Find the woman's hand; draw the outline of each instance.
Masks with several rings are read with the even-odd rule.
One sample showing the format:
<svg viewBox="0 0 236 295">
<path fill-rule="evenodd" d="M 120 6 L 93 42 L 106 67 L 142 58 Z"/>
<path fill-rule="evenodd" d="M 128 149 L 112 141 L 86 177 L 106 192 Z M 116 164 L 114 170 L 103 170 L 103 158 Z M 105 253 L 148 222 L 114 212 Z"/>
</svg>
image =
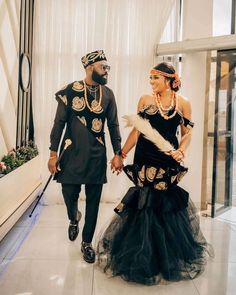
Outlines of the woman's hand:
<svg viewBox="0 0 236 295">
<path fill-rule="evenodd" d="M 171 151 L 170 154 L 174 160 L 176 160 L 178 162 L 184 161 L 182 160 L 185 158 L 184 151 L 181 149 L 176 149 L 178 150 Z"/>
</svg>

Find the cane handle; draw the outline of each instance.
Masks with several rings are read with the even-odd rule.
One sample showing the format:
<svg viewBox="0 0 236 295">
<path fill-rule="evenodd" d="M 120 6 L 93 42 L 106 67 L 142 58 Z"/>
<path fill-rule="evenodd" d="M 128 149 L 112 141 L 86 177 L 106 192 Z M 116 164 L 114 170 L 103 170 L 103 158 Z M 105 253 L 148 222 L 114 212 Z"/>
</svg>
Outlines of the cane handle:
<svg viewBox="0 0 236 295">
<path fill-rule="evenodd" d="M 73 143 L 72 142 L 70 139 L 66 139 L 65 142 L 64 150 L 66 150 L 68 147 L 69 146 Z"/>
</svg>

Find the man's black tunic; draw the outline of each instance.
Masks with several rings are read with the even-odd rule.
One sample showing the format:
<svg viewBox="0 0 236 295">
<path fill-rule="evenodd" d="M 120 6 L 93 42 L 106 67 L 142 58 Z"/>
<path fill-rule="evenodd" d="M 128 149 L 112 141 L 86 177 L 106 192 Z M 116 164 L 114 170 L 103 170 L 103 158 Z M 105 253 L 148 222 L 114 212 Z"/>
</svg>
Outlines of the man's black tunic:
<svg viewBox="0 0 236 295">
<path fill-rule="evenodd" d="M 53 127 L 50 136 L 51 143 L 50 150 L 57 151 L 59 146 L 63 130 L 66 124 L 66 130 L 61 145 L 62 150 L 66 138 L 72 139 L 72 143 L 65 152 L 60 163 L 61 170 L 55 176 L 56 182 L 72 184 L 101 184 L 106 183 L 106 170 L 107 166 L 106 147 L 104 129 L 105 120 L 107 122 L 114 153 L 120 152 L 121 146 L 121 140 L 117 115 L 117 108 L 113 92 L 106 86 L 102 86 L 102 94 L 101 107 L 95 108 L 93 112 L 90 111 L 85 100 L 84 85 L 84 81 L 77 81 L 68 85 L 63 89 L 56 93 L 56 97 L 58 105 Z M 90 106 L 95 105 L 99 102 L 87 91 L 87 100 Z"/>
</svg>

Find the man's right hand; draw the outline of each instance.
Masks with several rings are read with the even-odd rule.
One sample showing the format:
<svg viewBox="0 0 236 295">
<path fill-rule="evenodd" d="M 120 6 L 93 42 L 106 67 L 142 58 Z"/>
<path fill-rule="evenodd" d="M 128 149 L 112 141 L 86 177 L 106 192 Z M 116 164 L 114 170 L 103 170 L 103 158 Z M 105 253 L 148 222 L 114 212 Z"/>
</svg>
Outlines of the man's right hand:
<svg viewBox="0 0 236 295">
<path fill-rule="evenodd" d="M 53 174 L 57 173 L 60 169 L 57 165 L 57 162 L 58 158 L 55 154 L 55 156 L 49 158 L 48 163 L 48 168 L 51 174 Z"/>
</svg>

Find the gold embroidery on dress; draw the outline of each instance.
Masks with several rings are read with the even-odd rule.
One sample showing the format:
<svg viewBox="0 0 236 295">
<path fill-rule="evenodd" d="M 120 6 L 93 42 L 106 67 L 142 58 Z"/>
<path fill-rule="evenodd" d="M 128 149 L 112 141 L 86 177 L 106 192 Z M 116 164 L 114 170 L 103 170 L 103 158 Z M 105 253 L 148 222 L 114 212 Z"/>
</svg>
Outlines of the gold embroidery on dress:
<svg viewBox="0 0 236 295">
<path fill-rule="evenodd" d="M 146 169 L 146 177 L 148 180 L 148 181 L 152 182 L 154 180 L 156 172 L 157 169 L 154 167 L 150 167 Z"/>
<path fill-rule="evenodd" d="M 176 178 L 178 183 L 179 181 L 180 183 L 180 181 L 184 176 L 187 172 L 188 171 L 183 171 L 178 173 Z"/>
<path fill-rule="evenodd" d="M 157 106 L 153 105 L 150 105 L 145 111 L 147 114 L 152 115 L 156 114 L 158 111 L 158 110 Z"/>
<path fill-rule="evenodd" d="M 143 180 L 144 182 L 145 176 L 145 166 L 143 165 L 141 169 L 138 173 L 138 175 L 142 182 Z"/>
<path fill-rule="evenodd" d="M 155 188 L 158 190 L 166 190 L 167 188 L 167 183 L 165 182 L 161 182 L 157 183 L 154 187 Z"/>
<path fill-rule="evenodd" d="M 93 119 L 92 123 L 92 127 L 91 129 L 95 132 L 100 132 L 102 128 L 102 120 L 97 118 Z"/>
<path fill-rule="evenodd" d="M 82 111 L 85 107 L 85 101 L 83 97 L 81 97 L 81 98 L 77 96 L 73 98 L 72 103 L 72 109 L 76 110 L 77 111 Z"/>
<path fill-rule="evenodd" d="M 164 173 L 165 175 L 165 170 L 161 168 L 160 168 L 157 173 L 156 178 L 157 179 L 164 177 L 163 176 Z"/>
<path fill-rule="evenodd" d="M 66 95 L 61 96 L 63 95 L 58 95 L 58 96 L 66 106 L 67 104 L 67 99 Z"/>
<path fill-rule="evenodd" d="M 81 83 L 77 81 L 73 83 L 72 89 L 78 92 L 80 92 L 84 90 L 84 85 Z"/>
<path fill-rule="evenodd" d="M 77 116 L 77 117 L 81 122 L 83 124 L 86 126 L 87 126 L 87 124 L 86 120 L 84 116 L 80 117 L 81 116 Z"/>
<path fill-rule="evenodd" d="M 132 179 L 133 180 L 134 180 L 133 176 L 133 172 L 129 170 L 128 169 L 127 173 Z"/>
<path fill-rule="evenodd" d="M 176 181 L 177 175 L 174 176 L 172 176 L 171 179 L 171 183 L 174 183 L 175 179 Z"/>
<path fill-rule="evenodd" d="M 137 178 L 138 182 L 137 184 L 139 187 L 143 187 L 143 183 L 141 182 L 139 178 Z"/>
<path fill-rule="evenodd" d="M 193 126 L 189 124 L 187 124 L 186 128 L 191 129 L 189 130 L 193 129 Z"/>
<path fill-rule="evenodd" d="M 98 114 L 102 112 L 103 110 L 103 109 L 99 103 L 95 98 L 91 103 L 91 107 L 93 110 L 93 112 Z"/>
<path fill-rule="evenodd" d="M 97 140 L 103 145 L 104 145 L 104 143 L 101 137 L 96 137 Z"/>
<path fill-rule="evenodd" d="M 146 105 L 142 106 L 139 110 L 140 112 L 144 112 L 145 110 L 149 108 L 150 105 Z"/>
</svg>

